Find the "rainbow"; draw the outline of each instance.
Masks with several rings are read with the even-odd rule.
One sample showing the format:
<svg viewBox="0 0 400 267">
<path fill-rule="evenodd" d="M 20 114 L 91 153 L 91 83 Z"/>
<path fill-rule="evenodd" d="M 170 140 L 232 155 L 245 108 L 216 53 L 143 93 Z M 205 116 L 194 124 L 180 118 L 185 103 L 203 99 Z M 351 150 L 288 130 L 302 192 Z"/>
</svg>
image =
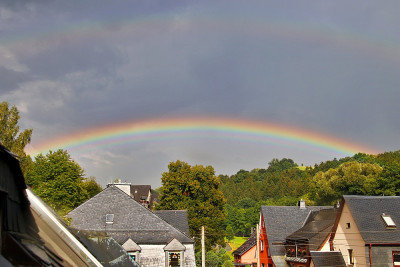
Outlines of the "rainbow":
<svg viewBox="0 0 400 267">
<path fill-rule="evenodd" d="M 277 20 L 273 21 L 248 17 L 222 15 L 218 17 L 206 16 L 191 16 L 179 18 L 182 24 L 187 24 L 203 31 L 240 32 L 243 36 L 270 36 L 285 40 L 312 43 L 317 43 L 365 54 L 364 56 L 379 58 L 386 61 L 400 61 L 400 43 L 393 41 L 380 39 L 356 32 L 342 31 L 336 31 L 316 25 Z M 68 43 L 76 43 L 89 42 L 94 40 L 109 39 L 115 38 L 113 29 L 117 29 L 131 33 L 157 33 L 167 25 L 174 22 L 174 14 L 168 13 L 162 13 L 149 16 L 141 16 L 88 21 L 80 21 L 60 26 L 56 23 L 36 30 L 30 29 L 23 32 L 16 32 L 5 33 L 0 40 L 0 45 L 13 47 L 14 51 L 24 52 L 33 43 L 60 43 L 64 40 L 68 40 Z"/>
<path fill-rule="evenodd" d="M 82 153 L 112 146 L 158 141 L 180 140 L 184 138 L 219 138 L 229 140 L 273 144 L 293 147 L 307 151 L 314 151 L 326 154 L 340 153 L 340 155 L 347 156 L 360 152 L 371 154 L 377 154 L 375 150 L 352 142 L 339 139 L 329 135 L 278 124 L 245 119 L 220 118 L 202 117 L 193 117 L 189 118 L 176 118 L 158 119 L 136 120 L 104 125 L 87 129 L 56 138 L 40 143 L 35 143 L 29 146 L 26 152 L 32 156 L 35 156 L 40 153 L 45 153 L 50 150 L 64 149 L 69 152 Z"/>
</svg>

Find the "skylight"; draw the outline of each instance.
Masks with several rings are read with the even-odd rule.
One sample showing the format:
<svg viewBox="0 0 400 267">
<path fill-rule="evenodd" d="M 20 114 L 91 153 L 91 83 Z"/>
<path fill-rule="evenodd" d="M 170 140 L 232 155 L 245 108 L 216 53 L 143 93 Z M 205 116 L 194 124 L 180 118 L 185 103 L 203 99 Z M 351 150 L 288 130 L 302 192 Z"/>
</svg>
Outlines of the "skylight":
<svg viewBox="0 0 400 267">
<path fill-rule="evenodd" d="M 383 213 L 381 216 L 385 223 L 386 227 L 391 228 L 396 228 L 396 224 L 395 223 L 391 217 L 390 215 L 387 215 Z"/>
<path fill-rule="evenodd" d="M 113 224 L 114 216 L 114 214 L 106 214 L 106 223 L 109 224 Z"/>
</svg>

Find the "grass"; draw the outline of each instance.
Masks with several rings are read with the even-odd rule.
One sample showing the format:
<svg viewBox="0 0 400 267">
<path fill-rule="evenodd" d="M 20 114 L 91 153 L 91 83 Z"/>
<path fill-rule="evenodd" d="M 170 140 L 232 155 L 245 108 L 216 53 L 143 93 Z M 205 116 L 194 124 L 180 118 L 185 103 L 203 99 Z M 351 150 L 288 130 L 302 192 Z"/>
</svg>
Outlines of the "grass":
<svg viewBox="0 0 400 267">
<path fill-rule="evenodd" d="M 233 237 L 235 238 L 230 241 L 226 241 L 227 245 L 228 243 L 229 245 L 232 249 L 232 250 L 228 252 L 230 254 L 244 243 L 248 238 L 249 237 Z"/>
</svg>

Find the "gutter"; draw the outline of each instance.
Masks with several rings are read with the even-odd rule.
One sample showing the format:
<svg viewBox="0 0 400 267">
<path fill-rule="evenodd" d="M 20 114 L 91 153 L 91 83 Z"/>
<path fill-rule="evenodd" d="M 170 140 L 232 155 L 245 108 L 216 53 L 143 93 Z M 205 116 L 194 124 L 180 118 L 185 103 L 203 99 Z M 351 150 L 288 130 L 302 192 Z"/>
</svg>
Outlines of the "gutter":
<svg viewBox="0 0 400 267">
<path fill-rule="evenodd" d="M 87 261 L 88 265 L 93 266 L 99 267 L 103 266 L 86 248 L 82 243 L 78 241 L 64 225 L 60 223 L 56 216 L 49 210 L 39 197 L 38 197 L 28 188 L 26 191 L 31 208 L 36 211 L 43 220 L 64 240 L 66 244 L 68 244 L 75 253 L 81 257 L 86 261 Z"/>
</svg>

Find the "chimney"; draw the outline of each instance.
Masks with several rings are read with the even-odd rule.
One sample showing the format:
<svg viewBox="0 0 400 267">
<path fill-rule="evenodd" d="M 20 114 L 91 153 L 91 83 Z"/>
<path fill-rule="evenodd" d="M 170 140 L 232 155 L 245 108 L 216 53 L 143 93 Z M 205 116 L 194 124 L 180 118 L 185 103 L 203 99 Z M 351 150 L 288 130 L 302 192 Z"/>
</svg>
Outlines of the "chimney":
<svg viewBox="0 0 400 267">
<path fill-rule="evenodd" d="M 306 207 L 305 200 L 301 199 L 299 202 L 299 205 L 300 209 L 305 209 Z"/>
<path fill-rule="evenodd" d="M 122 183 L 120 179 L 118 179 L 118 182 L 115 182 L 111 184 L 108 184 L 107 187 L 111 186 L 115 186 L 117 187 L 126 193 L 126 194 L 131 195 L 130 188 L 131 190 L 131 183 L 126 182 Z"/>
</svg>

